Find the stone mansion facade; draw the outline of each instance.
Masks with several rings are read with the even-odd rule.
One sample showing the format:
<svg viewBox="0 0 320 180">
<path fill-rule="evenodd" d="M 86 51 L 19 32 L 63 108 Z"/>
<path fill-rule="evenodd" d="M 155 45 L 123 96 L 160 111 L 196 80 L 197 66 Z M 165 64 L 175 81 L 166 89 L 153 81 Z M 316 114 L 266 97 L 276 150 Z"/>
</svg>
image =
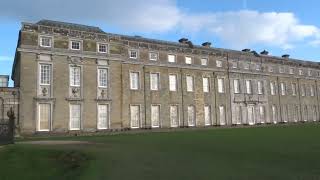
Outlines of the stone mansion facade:
<svg viewBox="0 0 320 180">
<path fill-rule="evenodd" d="M 46 20 L 42 20 L 36 23 L 22 23 L 12 73 L 12 77 L 15 87 L 19 88 L 20 97 L 19 112 L 19 126 L 22 133 L 55 132 L 102 131 L 112 129 L 201 127 L 212 126 L 250 125 L 268 123 L 288 123 L 320 120 L 320 63 L 291 59 L 288 54 L 281 57 L 270 56 L 266 50 L 260 53 L 247 49 L 237 51 L 210 47 L 211 43 L 205 42 L 202 46 L 194 45 L 188 39 L 182 38 L 177 43 L 144 38 L 139 36 L 129 36 L 107 33 L 96 27 Z"/>
</svg>

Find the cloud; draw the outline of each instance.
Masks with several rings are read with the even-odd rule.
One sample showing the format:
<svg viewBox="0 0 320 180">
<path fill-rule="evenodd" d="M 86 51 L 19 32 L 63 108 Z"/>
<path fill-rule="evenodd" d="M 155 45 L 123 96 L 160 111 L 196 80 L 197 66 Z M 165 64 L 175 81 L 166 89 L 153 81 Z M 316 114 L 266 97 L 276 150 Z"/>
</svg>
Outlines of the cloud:
<svg viewBox="0 0 320 180">
<path fill-rule="evenodd" d="M 1 2 L 0 11 L 0 18 L 10 18 L 22 21 L 37 21 L 40 19 L 50 19 L 81 23 L 90 22 L 104 26 L 108 26 L 120 28 L 125 31 L 144 33 L 165 33 L 171 31 L 183 34 L 191 34 L 195 37 L 202 35 L 206 35 L 208 39 L 214 41 L 218 38 L 233 48 L 243 48 L 258 45 L 263 45 L 288 49 L 294 48 L 297 44 L 302 43 L 315 46 L 320 44 L 320 31 L 318 27 L 301 23 L 294 13 L 288 12 L 262 12 L 251 10 L 245 10 L 226 12 L 207 12 L 195 13 L 178 7 L 174 0 L 154 0 L 150 1 L 140 0 L 92 0 L 88 1 L 70 0 L 10 0 Z"/>
<path fill-rule="evenodd" d="M 271 12 L 261 13 L 257 11 L 252 11 L 245 10 L 241 11 L 216 13 L 211 13 L 199 15 L 186 15 L 183 21 L 180 22 L 183 29 L 188 29 L 191 31 L 206 32 L 207 34 L 217 36 L 227 43 L 236 48 L 243 48 L 251 45 L 262 44 L 280 47 L 284 49 L 288 49 L 293 48 L 293 44 L 304 40 L 308 38 L 316 38 L 317 34 L 319 34 L 319 30 L 316 26 L 308 25 L 302 25 L 293 13 L 281 13 Z"/>
<path fill-rule="evenodd" d="M 10 56 L 0 56 L 0 61 L 13 61 L 14 58 Z"/>
</svg>

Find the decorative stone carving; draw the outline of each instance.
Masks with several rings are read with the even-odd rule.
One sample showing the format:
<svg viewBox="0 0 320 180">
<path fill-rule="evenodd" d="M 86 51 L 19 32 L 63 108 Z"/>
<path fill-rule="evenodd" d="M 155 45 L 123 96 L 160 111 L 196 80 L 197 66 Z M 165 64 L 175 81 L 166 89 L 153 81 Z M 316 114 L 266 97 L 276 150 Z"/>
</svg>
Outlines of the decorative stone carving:
<svg viewBox="0 0 320 180">
<path fill-rule="evenodd" d="M 79 64 L 83 63 L 83 58 L 82 57 L 78 57 L 68 56 L 68 60 L 70 62 L 68 63 Z"/>
<path fill-rule="evenodd" d="M 79 94 L 79 89 L 77 88 L 72 88 L 72 93 L 73 97 L 79 97 L 78 92 Z"/>
<path fill-rule="evenodd" d="M 47 93 L 48 91 L 46 87 L 43 87 L 42 90 L 42 94 L 43 96 L 47 96 Z"/>
<path fill-rule="evenodd" d="M 105 92 L 104 88 L 102 91 L 101 89 L 101 97 L 104 98 L 106 93 Z"/>
</svg>

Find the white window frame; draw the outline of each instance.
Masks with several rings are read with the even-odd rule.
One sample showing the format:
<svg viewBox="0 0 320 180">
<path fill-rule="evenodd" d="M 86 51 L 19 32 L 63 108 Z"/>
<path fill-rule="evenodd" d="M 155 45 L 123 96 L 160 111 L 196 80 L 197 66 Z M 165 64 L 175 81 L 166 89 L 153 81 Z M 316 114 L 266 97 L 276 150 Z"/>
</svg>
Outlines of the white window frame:
<svg viewBox="0 0 320 180">
<path fill-rule="evenodd" d="M 45 131 L 47 132 L 51 130 L 52 124 L 52 104 L 50 103 L 38 103 L 37 106 L 38 115 L 37 120 L 38 118 L 37 123 L 37 131 L 42 132 L 40 131 Z M 48 125 L 48 129 L 41 129 L 40 118 L 41 120 L 41 114 L 40 116 L 41 112 L 40 107 L 42 105 L 49 105 L 49 116 Z"/>
<path fill-rule="evenodd" d="M 178 87 L 177 85 L 177 81 L 178 77 L 177 74 L 169 74 L 169 91 L 177 91 Z M 172 80 L 171 77 L 175 77 L 174 81 L 174 85 L 172 85 L 173 81 L 172 83 L 173 78 Z"/>
<path fill-rule="evenodd" d="M 130 125 L 131 128 L 134 129 L 140 128 L 141 124 L 141 105 L 137 104 L 130 104 L 129 109 Z M 138 117 L 139 115 L 138 120 L 138 126 L 133 126 L 132 123 L 132 107 L 138 107 Z"/>
<path fill-rule="evenodd" d="M 216 67 L 222 67 L 223 65 L 223 61 L 221 60 L 216 60 Z"/>
<path fill-rule="evenodd" d="M 308 72 L 308 76 L 312 76 L 312 70 L 309 69 Z"/>
<path fill-rule="evenodd" d="M 150 73 L 150 90 L 155 91 L 159 90 L 160 88 L 160 73 L 157 72 L 153 73 L 154 72 Z M 153 77 L 155 74 L 156 79 L 153 79 L 152 75 Z M 156 82 L 153 81 L 156 80 Z M 155 84 L 155 85 L 153 84 L 154 82 Z"/>
<path fill-rule="evenodd" d="M 106 43 L 102 43 L 98 42 L 97 45 L 97 52 L 100 53 L 107 54 L 109 50 L 109 45 Z M 105 46 L 106 51 L 102 51 L 100 50 L 100 46 Z"/>
<path fill-rule="evenodd" d="M 296 96 L 296 91 L 297 89 L 296 86 L 297 88 L 296 84 L 297 83 L 291 83 L 292 93 L 293 96 Z"/>
<path fill-rule="evenodd" d="M 180 123 L 179 109 L 179 105 L 175 104 L 171 104 L 169 108 L 170 123 L 170 126 L 173 127 L 179 127 Z M 172 116 L 171 112 L 172 114 L 171 107 L 174 107 L 172 106 L 176 107 L 176 109 L 177 115 L 176 113 L 177 121 L 178 121 L 177 125 L 173 125 L 172 123 L 173 121 Z"/>
<path fill-rule="evenodd" d="M 219 78 L 217 79 L 218 93 L 225 93 L 224 82 L 224 78 Z"/>
<path fill-rule="evenodd" d="M 234 79 L 233 82 L 234 94 L 239 94 L 240 92 L 240 80 L 238 79 Z"/>
<path fill-rule="evenodd" d="M 39 46 L 42 47 L 49 48 L 53 47 L 53 37 L 51 36 L 40 35 L 39 38 Z M 43 39 L 45 38 L 49 39 L 49 46 L 43 45 Z"/>
<path fill-rule="evenodd" d="M 186 80 L 187 92 L 194 92 L 194 77 L 191 75 L 186 75 Z M 191 80 L 190 82 L 188 81 Z M 190 78 L 192 79 L 189 79 Z M 190 83 L 192 84 L 189 84 Z"/>
<path fill-rule="evenodd" d="M 139 55 L 139 51 L 135 49 L 130 49 L 128 52 L 129 58 L 132 59 L 138 59 Z M 132 52 L 133 54 L 135 51 L 136 55 L 137 56 L 132 56 Z"/>
<path fill-rule="evenodd" d="M 272 120 L 274 124 L 276 124 L 278 120 L 277 113 L 277 109 L 276 105 L 272 105 L 271 108 L 272 114 L 271 118 L 272 116 Z"/>
<path fill-rule="evenodd" d="M 219 108 L 219 125 L 226 125 L 226 113 L 225 106 L 224 105 L 220 105 Z"/>
<path fill-rule="evenodd" d="M 82 120 L 82 105 L 80 104 L 71 104 L 70 102 L 69 107 L 69 130 L 81 130 L 82 124 L 81 126 Z M 72 128 L 72 127 L 71 125 L 73 116 L 72 115 L 72 106 L 79 106 L 79 117 L 80 115 L 79 120 L 79 128 Z M 76 118 L 75 116 L 74 118 Z"/>
<path fill-rule="evenodd" d="M 177 59 L 176 61 L 177 56 L 174 54 L 168 54 L 167 57 L 169 63 L 176 63 Z M 169 58 L 172 57 L 173 57 L 173 59 Z M 172 60 L 173 60 L 173 61 L 172 62 Z"/>
<path fill-rule="evenodd" d="M 257 83 L 258 93 L 260 95 L 264 94 L 264 85 L 263 81 L 259 80 Z"/>
<path fill-rule="evenodd" d="M 158 60 L 159 56 L 158 58 L 159 54 L 156 52 L 149 52 L 149 60 L 152 61 L 158 61 Z M 152 58 L 152 55 L 156 55 L 156 58 Z"/>
<path fill-rule="evenodd" d="M 52 64 L 43 63 L 39 63 L 39 84 L 42 85 L 51 85 L 52 69 Z M 47 66 L 49 67 L 48 71 L 47 78 L 45 78 L 48 83 L 42 81 L 43 77 L 43 75 L 42 70 L 43 66 Z"/>
<path fill-rule="evenodd" d="M 292 68 L 289 68 L 289 74 L 294 74 L 294 68 L 290 67 Z"/>
<path fill-rule="evenodd" d="M 286 86 L 284 82 L 281 82 L 280 84 L 281 94 L 282 96 L 286 95 Z"/>
<path fill-rule="evenodd" d="M 82 50 L 82 41 L 80 40 L 69 40 L 69 49 L 72 50 L 78 51 Z M 77 49 L 73 48 L 73 43 L 79 43 L 79 49 Z"/>
<path fill-rule="evenodd" d="M 265 112 L 265 108 L 262 104 L 260 107 L 259 105 L 259 111 L 260 123 L 263 124 L 265 123 L 265 116 L 266 118 L 265 114 L 266 110 Z"/>
<path fill-rule="evenodd" d="M 150 114 L 151 116 L 150 120 L 151 118 L 151 127 L 153 128 L 157 128 L 161 127 L 161 105 L 159 104 L 152 104 L 151 107 L 150 112 L 151 110 Z M 153 117 L 154 119 L 153 112 L 154 114 L 153 110 L 153 107 L 157 107 L 158 111 L 158 117 L 157 115 L 158 125 L 154 125 L 153 122 L 154 122 L 153 119 L 154 121 Z"/>
<path fill-rule="evenodd" d="M 261 70 L 261 64 L 256 64 L 256 70 L 259 71 Z"/>
<path fill-rule="evenodd" d="M 301 69 L 298 70 L 300 76 L 304 75 L 303 70 Z"/>
<path fill-rule="evenodd" d="M 208 66 L 208 58 L 201 58 L 201 65 L 204 66 Z"/>
<path fill-rule="evenodd" d="M 70 65 L 69 68 L 69 86 L 72 87 L 81 87 L 82 81 L 82 67 L 77 65 Z M 79 80 L 78 78 L 79 84 L 77 84 L 77 80 L 75 74 L 71 73 L 75 71 L 72 71 L 73 67 L 74 68 L 79 68 Z"/>
<path fill-rule="evenodd" d="M 306 96 L 306 91 L 305 84 L 301 84 L 301 96 Z"/>
<path fill-rule="evenodd" d="M 211 106 L 209 105 L 204 105 L 204 120 L 205 126 L 211 126 L 212 124 L 212 117 L 211 117 L 212 115 L 211 110 Z M 207 119 L 208 118 L 210 119 Z"/>
<path fill-rule="evenodd" d="M 244 65 L 244 69 L 249 70 L 250 68 L 250 63 L 245 62 Z"/>
<path fill-rule="evenodd" d="M 110 125 L 110 105 L 108 104 L 99 104 L 98 102 L 97 107 L 97 129 L 100 130 L 109 129 Z M 106 126 L 104 127 L 99 126 L 99 123 L 101 119 L 100 120 L 101 116 L 100 118 L 101 113 L 100 108 L 101 106 L 105 106 L 106 108 Z"/>
<path fill-rule="evenodd" d="M 191 127 L 195 127 L 196 125 L 196 110 L 194 105 L 189 105 L 187 108 L 187 118 L 188 126 Z M 190 124 L 190 122 L 191 122 L 189 118 L 191 117 L 191 115 L 192 115 L 192 122 L 194 124 Z M 193 114 L 191 114 L 189 114 L 191 110 L 192 108 L 192 113 Z"/>
<path fill-rule="evenodd" d="M 234 61 L 233 63 L 232 61 L 232 67 L 233 69 L 237 69 L 238 67 L 238 61 Z"/>
<path fill-rule="evenodd" d="M 101 88 L 107 88 L 108 86 L 109 78 L 108 80 L 109 76 L 109 69 L 105 67 L 98 67 L 98 79 L 97 77 L 98 81 L 98 87 Z M 104 78 L 106 82 L 105 81 L 105 86 L 104 83 L 100 81 L 103 79 L 101 78 L 101 74 L 100 70 L 105 70 L 106 72 L 106 77 Z"/>
<path fill-rule="evenodd" d="M 189 65 L 193 64 L 193 58 L 190 56 L 185 56 L 185 64 Z"/>
<path fill-rule="evenodd" d="M 129 76 L 130 84 L 129 85 L 131 90 L 139 90 L 140 88 L 140 72 L 138 71 L 131 71 L 129 72 Z M 133 87 L 133 79 L 132 74 L 136 74 L 135 73 L 137 74 L 137 78 L 136 83 L 137 81 L 137 87 Z"/>
<path fill-rule="evenodd" d="M 279 69 L 279 73 L 284 73 L 285 72 L 284 67 L 280 66 Z"/>
<path fill-rule="evenodd" d="M 203 92 L 207 93 L 210 92 L 210 78 L 208 77 L 204 77 L 202 78 L 203 84 Z"/>
<path fill-rule="evenodd" d="M 251 80 L 245 80 L 246 90 L 246 94 L 252 94 L 252 87 Z"/>
<path fill-rule="evenodd" d="M 276 86 L 275 82 L 272 82 L 271 80 L 270 85 L 270 94 L 272 95 L 276 95 Z"/>
</svg>

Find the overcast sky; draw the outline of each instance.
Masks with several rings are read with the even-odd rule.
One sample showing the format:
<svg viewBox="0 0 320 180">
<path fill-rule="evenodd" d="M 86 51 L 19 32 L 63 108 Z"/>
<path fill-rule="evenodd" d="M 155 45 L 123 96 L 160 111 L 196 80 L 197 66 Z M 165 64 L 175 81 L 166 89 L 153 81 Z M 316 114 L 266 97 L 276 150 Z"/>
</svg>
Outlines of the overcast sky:
<svg viewBox="0 0 320 180">
<path fill-rule="evenodd" d="M 135 35 L 172 41 L 176 41 L 182 37 L 188 38 L 196 44 L 200 44 L 205 41 L 211 41 L 217 47 L 240 50 L 244 48 L 251 48 L 259 52 L 266 49 L 274 55 L 291 54 L 291 57 L 312 60 L 320 60 L 320 24 L 318 7 L 320 7 L 320 1 L 316 0 L 301 1 L 285 0 L 207 0 L 200 1 L 180 0 L 111 0 L 40 0 L 1 0 L 0 5 L 0 74 L 10 74 L 19 29 L 21 21 L 36 22 L 42 19 L 47 19 L 92 25 L 101 27 L 104 31 L 131 35 Z"/>
</svg>

